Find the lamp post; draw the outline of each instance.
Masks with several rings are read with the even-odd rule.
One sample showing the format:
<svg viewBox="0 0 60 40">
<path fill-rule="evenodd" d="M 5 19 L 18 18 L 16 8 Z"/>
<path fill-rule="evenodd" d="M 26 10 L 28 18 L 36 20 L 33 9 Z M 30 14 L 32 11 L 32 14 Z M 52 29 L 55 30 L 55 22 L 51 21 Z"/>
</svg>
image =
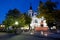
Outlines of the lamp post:
<svg viewBox="0 0 60 40">
<path fill-rule="evenodd" d="M 15 21 L 14 25 L 16 26 L 14 27 L 17 27 L 19 23 L 17 22 L 19 21 Z"/>
<path fill-rule="evenodd" d="M 17 27 L 19 23 L 17 22 L 19 21 L 15 21 L 15 24 L 14 31 L 16 35 L 18 31 L 17 32 L 18 28 Z"/>
</svg>

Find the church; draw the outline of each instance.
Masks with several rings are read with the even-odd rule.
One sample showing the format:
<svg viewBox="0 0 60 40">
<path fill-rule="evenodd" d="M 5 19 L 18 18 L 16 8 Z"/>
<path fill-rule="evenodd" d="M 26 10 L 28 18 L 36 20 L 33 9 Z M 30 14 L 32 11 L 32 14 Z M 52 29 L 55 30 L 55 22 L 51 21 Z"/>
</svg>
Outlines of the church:
<svg viewBox="0 0 60 40">
<path fill-rule="evenodd" d="M 30 9 L 28 11 L 28 16 L 30 16 L 32 20 L 30 24 L 31 29 L 40 30 L 48 30 L 48 27 L 45 19 L 43 15 L 41 18 L 38 18 L 36 17 L 38 14 L 39 13 L 32 10 L 32 6 L 30 6 Z"/>
</svg>

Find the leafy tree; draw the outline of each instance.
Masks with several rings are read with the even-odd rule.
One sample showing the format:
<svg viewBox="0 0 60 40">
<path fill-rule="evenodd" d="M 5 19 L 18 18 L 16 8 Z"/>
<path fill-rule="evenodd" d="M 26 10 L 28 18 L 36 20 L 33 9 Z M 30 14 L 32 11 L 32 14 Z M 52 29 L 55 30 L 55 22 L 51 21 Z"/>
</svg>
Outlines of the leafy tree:
<svg viewBox="0 0 60 40">
<path fill-rule="evenodd" d="M 25 25 L 29 27 L 29 29 L 30 29 L 31 17 L 29 16 L 25 13 L 24 12 L 25 20 Z"/>
<path fill-rule="evenodd" d="M 20 14 L 19 10 L 15 9 L 11 10 L 9 10 L 6 16 L 6 18 L 3 22 L 4 25 L 5 23 L 6 27 L 14 25 L 15 21 L 18 20 L 19 16 L 20 18 Z"/>
<path fill-rule="evenodd" d="M 15 19 L 19 18 L 21 14 L 19 10 L 17 9 L 12 9 L 14 10 L 9 10 L 7 16 L 6 14 L 6 18 L 9 18 L 11 16 Z"/>
<path fill-rule="evenodd" d="M 13 25 L 15 21 L 14 20 L 12 16 L 10 16 L 10 17 L 4 20 L 3 23 L 4 25 L 5 23 L 6 27 L 11 26 Z"/>
<path fill-rule="evenodd" d="M 24 13 L 25 19 L 25 21 L 26 19 L 25 24 L 28 25 L 31 23 L 31 17 Z"/>
<path fill-rule="evenodd" d="M 31 21 L 31 18 L 26 14 L 20 13 L 19 10 L 15 9 L 11 10 L 9 10 L 6 16 L 6 18 L 3 22 L 4 25 L 5 23 L 6 27 L 13 26 L 15 25 L 16 27 L 22 27 L 26 25 L 29 25 Z M 16 21 L 18 21 L 19 25 L 17 26 L 15 24 Z"/>
<path fill-rule="evenodd" d="M 52 2 L 51 0 L 47 0 L 45 3 L 45 5 L 49 13 L 53 12 L 57 7 L 57 2 Z"/>
<path fill-rule="evenodd" d="M 20 27 L 21 26 L 25 26 L 25 20 L 26 22 L 24 14 L 21 14 L 21 15 L 18 20 L 19 22 Z"/>
<path fill-rule="evenodd" d="M 53 14 L 52 16 L 54 9 L 55 11 L 56 4 L 55 3 L 50 1 L 51 0 L 48 0 L 48 1 L 44 3 L 41 1 L 40 2 L 39 9 L 38 10 L 39 14 L 36 16 L 40 18 L 40 17 L 44 16 L 46 18 L 47 22 L 53 22 L 55 19 Z"/>
</svg>

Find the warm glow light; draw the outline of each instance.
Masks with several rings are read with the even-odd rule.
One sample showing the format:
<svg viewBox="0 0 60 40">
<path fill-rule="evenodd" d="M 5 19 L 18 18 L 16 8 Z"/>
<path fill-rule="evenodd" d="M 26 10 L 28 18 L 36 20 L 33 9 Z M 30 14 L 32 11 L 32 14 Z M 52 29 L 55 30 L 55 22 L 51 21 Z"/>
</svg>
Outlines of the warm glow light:
<svg viewBox="0 0 60 40">
<path fill-rule="evenodd" d="M 24 27 L 24 29 L 29 29 L 29 27 Z"/>
<path fill-rule="evenodd" d="M 22 31 L 24 29 L 27 29 L 28 31 L 29 27 L 25 26 L 27 27 L 21 27 Z"/>
<path fill-rule="evenodd" d="M 1 25 L 1 27 L 5 27 L 5 25 Z"/>
<path fill-rule="evenodd" d="M 16 20 L 15 25 L 18 25 L 18 21 L 17 22 Z"/>
</svg>

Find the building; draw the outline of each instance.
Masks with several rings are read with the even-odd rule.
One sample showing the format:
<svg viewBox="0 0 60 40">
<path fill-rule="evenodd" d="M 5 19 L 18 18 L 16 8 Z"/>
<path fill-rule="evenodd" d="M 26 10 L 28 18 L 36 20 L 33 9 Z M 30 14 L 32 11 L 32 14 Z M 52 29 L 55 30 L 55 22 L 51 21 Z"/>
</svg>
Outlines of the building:
<svg viewBox="0 0 60 40">
<path fill-rule="evenodd" d="M 28 11 L 28 16 L 30 16 L 32 20 L 30 24 L 31 29 L 41 30 L 45 30 L 43 29 L 47 30 L 48 28 L 45 18 L 43 16 L 40 18 L 35 17 L 38 15 L 38 12 L 36 12 L 32 10 L 32 6 L 30 6 L 30 9 Z"/>
<path fill-rule="evenodd" d="M 32 19 L 32 17 L 37 15 L 37 12 L 35 10 L 34 12 L 31 5 L 30 4 L 30 9 L 28 11 L 28 17 L 29 15 Z"/>
</svg>

